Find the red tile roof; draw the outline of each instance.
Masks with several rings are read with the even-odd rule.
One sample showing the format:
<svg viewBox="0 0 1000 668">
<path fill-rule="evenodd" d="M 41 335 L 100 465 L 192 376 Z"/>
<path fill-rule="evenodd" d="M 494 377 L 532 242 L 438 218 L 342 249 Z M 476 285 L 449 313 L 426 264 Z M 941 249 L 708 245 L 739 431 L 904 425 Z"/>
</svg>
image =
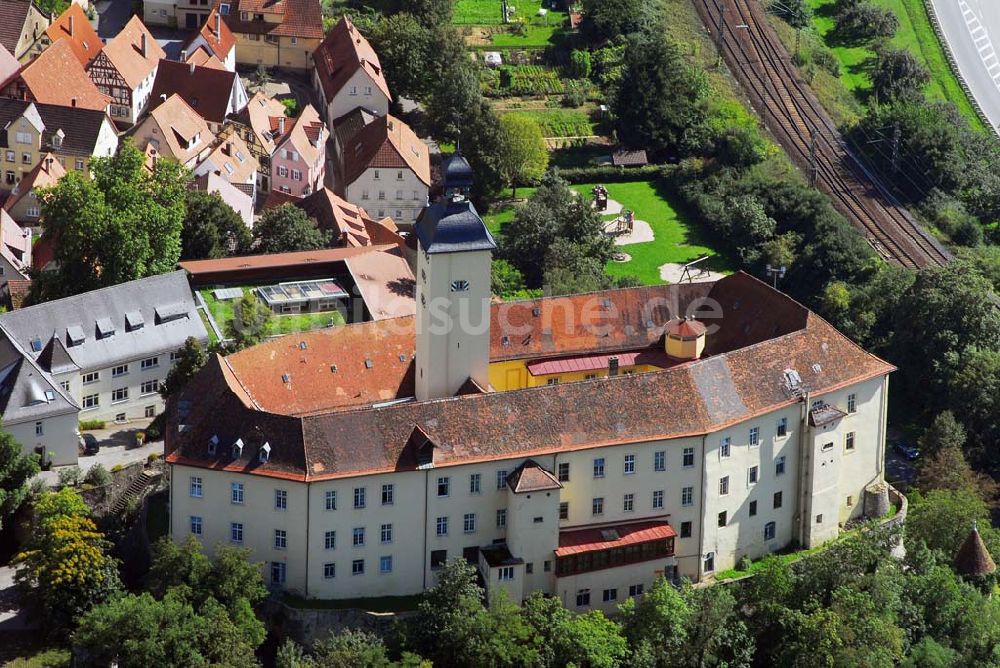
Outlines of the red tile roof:
<svg viewBox="0 0 1000 668">
<path fill-rule="evenodd" d="M 668 323 L 666 330 L 667 334 L 673 337 L 685 339 L 691 339 L 696 338 L 705 334 L 707 330 L 706 326 L 702 323 L 696 320 L 679 318 Z"/>
<path fill-rule="evenodd" d="M 629 524 L 565 531 L 559 533 L 559 547 L 554 551 L 557 557 L 604 550 L 677 537 L 676 533 L 666 520 L 658 521 L 653 520 Z"/>
<path fill-rule="evenodd" d="M 9 279 L 7 282 L 7 290 L 11 308 L 16 309 L 21 308 L 30 291 L 31 283 L 30 279 Z"/>
<path fill-rule="evenodd" d="M 552 359 L 545 359 L 527 363 L 527 368 L 529 373 L 534 376 L 538 376 L 559 373 L 582 372 L 602 369 L 607 370 L 611 357 L 617 357 L 620 368 L 638 365 L 647 365 L 665 368 L 678 363 L 661 350 L 646 348 L 638 350 L 618 352 L 613 354 L 584 355 Z"/>
<path fill-rule="evenodd" d="M 30 93 L 30 98 L 42 103 L 96 110 L 106 110 L 112 100 L 100 92 L 77 58 L 70 40 L 59 40 L 52 44 L 21 71 L 21 78 Z"/>
<path fill-rule="evenodd" d="M 415 296 L 415 280 L 409 264 L 402 256 L 386 252 L 371 252 L 349 256 L 344 261 L 373 320 L 383 320 L 416 315 Z"/>
<path fill-rule="evenodd" d="M 348 184 L 353 183 L 368 168 L 402 168 L 412 170 L 423 183 L 430 186 L 431 182 L 429 150 L 408 125 L 391 115 L 374 119 L 346 142 L 343 152 L 344 158 L 344 182 Z"/>
<path fill-rule="evenodd" d="M 132 90 L 136 89 L 140 84 L 157 66 L 161 59 L 165 58 L 166 54 L 138 16 L 133 16 L 117 35 L 103 47 L 102 51 Z M 145 54 L 142 50 L 143 36 L 145 34 Z"/>
<path fill-rule="evenodd" d="M 225 20 L 233 33 L 242 33 L 320 39 L 324 37 L 322 25 L 322 10 L 319 0 L 236 0 Z M 252 13 L 276 14 L 282 16 L 281 23 L 270 23 L 263 21 L 243 21 L 239 19 L 241 11 Z M 218 8 L 221 0 L 216 0 L 214 7 Z"/>
<path fill-rule="evenodd" d="M 218 8 L 213 8 L 200 30 L 192 37 L 192 41 L 199 35 L 206 41 L 213 53 L 220 61 L 224 61 L 236 43 L 236 38 L 225 21 L 221 20 Z"/>
<path fill-rule="evenodd" d="M 238 74 L 227 70 L 201 66 L 190 63 L 167 60 L 163 60 L 159 64 L 150 97 L 150 105 L 151 109 L 161 104 L 161 94 L 168 98 L 174 94 L 178 95 L 205 120 L 216 123 L 224 123 L 234 87 L 237 83 Z"/>
<path fill-rule="evenodd" d="M 322 85 L 327 102 L 336 96 L 347 82 L 359 69 L 364 70 L 379 90 L 391 101 L 392 97 L 377 54 L 368 41 L 354 26 L 349 17 L 345 16 L 333 27 L 313 54 L 317 74 Z"/>
<path fill-rule="evenodd" d="M 46 34 L 52 42 L 65 41 L 71 45 L 74 54 L 83 66 L 88 65 L 93 58 L 98 54 L 103 46 L 102 41 L 87 19 L 86 15 L 80 5 L 73 3 L 46 29 Z"/>
<path fill-rule="evenodd" d="M 533 460 L 528 459 L 512 471 L 507 478 L 507 486 L 515 493 L 523 493 L 559 489 L 563 486 L 552 473 L 542 467 Z"/>
<path fill-rule="evenodd" d="M 20 199 L 37 189 L 53 186 L 67 173 L 62 165 L 50 152 L 42 156 L 38 163 L 18 184 L 16 190 L 3 204 L 3 209 L 11 210 Z"/>
<path fill-rule="evenodd" d="M 184 62 L 214 69 L 226 69 L 224 64 L 213 54 L 206 50 L 203 46 L 199 46 L 198 48 L 188 53 L 186 60 Z"/>
<path fill-rule="evenodd" d="M 326 133 L 325 126 L 318 113 L 311 104 L 307 104 L 295 119 L 288 119 L 284 120 L 285 132 L 283 136 L 279 133 L 281 117 L 269 117 L 272 124 L 271 130 L 275 147 L 280 148 L 286 143 L 290 143 L 291 147 L 298 152 L 307 165 L 313 166 L 321 152 L 325 152 L 325 145 Z"/>
</svg>

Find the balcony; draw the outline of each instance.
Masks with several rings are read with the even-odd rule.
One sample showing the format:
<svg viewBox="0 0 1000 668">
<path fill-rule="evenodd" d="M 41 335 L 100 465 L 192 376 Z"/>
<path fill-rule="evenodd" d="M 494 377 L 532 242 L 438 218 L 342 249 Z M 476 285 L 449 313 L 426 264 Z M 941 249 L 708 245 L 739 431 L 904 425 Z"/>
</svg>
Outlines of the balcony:
<svg viewBox="0 0 1000 668">
<path fill-rule="evenodd" d="M 675 530 L 665 520 L 648 520 L 623 525 L 607 526 L 560 532 L 559 546 L 556 552 L 556 577 L 562 577 L 671 557 L 674 553 Z"/>
</svg>

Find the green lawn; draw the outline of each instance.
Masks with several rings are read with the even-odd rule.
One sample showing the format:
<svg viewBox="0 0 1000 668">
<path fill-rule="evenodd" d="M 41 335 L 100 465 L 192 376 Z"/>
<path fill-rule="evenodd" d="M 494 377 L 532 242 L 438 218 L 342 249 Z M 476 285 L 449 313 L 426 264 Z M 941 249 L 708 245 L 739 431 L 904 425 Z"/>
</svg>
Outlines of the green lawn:
<svg viewBox="0 0 1000 668">
<path fill-rule="evenodd" d="M 268 330 L 268 335 L 278 335 L 310 330 L 339 325 L 343 325 L 345 321 L 343 315 L 336 310 L 327 312 L 280 315 L 274 315 Z M 199 291 L 207 306 L 211 316 L 225 334 L 225 325 L 233 319 L 233 307 L 236 300 L 217 300 L 214 295 L 214 288 L 206 288 Z M 240 286 L 245 293 L 257 285 Z"/>
<path fill-rule="evenodd" d="M 923 0 L 872 0 L 875 4 L 892 10 L 899 19 L 900 27 L 890 44 L 896 47 L 909 49 L 931 74 L 931 80 L 925 89 L 929 99 L 948 101 L 955 105 L 974 127 L 983 129 L 982 124 L 949 65 L 942 47 L 931 25 Z M 835 25 L 831 10 L 836 0 L 807 0 L 814 11 L 813 28 L 841 62 L 841 81 L 847 90 L 854 94 L 859 100 L 866 101 L 870 85 L 868 72 L 874 53 L 863 46 L 848 46 L 837 43 L 831 34 Z"/>
<path fill-rule="evenodd" d="M 521 115 L 532 118 L 541 126 L 543 137 L 560 137 L 591 136 L 596 134 L 595 124 L 591 121 L 590 116 L 585 109 L 547 109 L 512 110 L 502 113 Z"/>
<path fill-rule="evenodd" d="M 635 275 L 644 284 L 662 284 L 659 267 L 666 263 L 685 263 L 706 255 L 715 255 L 707 263 L 713 271 L 731 271 L 726 259 L 721 257 L 698 235 L 697 223 L 671 204 L 669 193 L 656 181 L 638 181 L 633 182 L 606 184 L 610 198 L 635 211 L 637 219 L 648 222 L 654 233 L 654 241 L 621 246 L 617 248 L 633 257 L 628 263 L 610 262 L 606 268 L 608 274 L 614 276 Z M 493 234 L 499 234 L 504 223 L 514 220 L 514 206 L 506 205 L 482 217 Z M 588 200 L 595 183 L 570 186 Z M 533 188 L 518 188 L 518 196 L 527 198 L 533 192 Z"/>
<path fill-rule="evenodd" d="M 454 10 L 453 23 L 461 25 L 502 25 L 502 0 L 456 0 Z M 546 19 L 537 15 L 539 9 L 543 4 L 542 0 L 513 0 L 509 3 L 516 8 L 513 18 L 523 18 L 532 23 L 544 23 Z M 559 26 L 568 15 L 563 11 L 554 11 L 550 9 L 547 16 L 549 25 Z"/>
</svg>

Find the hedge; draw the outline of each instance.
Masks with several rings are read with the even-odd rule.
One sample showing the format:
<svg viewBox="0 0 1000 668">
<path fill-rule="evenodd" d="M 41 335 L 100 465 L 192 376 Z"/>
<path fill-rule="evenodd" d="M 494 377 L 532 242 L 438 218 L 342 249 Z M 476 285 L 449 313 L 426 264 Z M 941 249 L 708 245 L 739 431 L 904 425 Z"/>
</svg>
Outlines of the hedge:
<svg viewBox="0 0 1000 668">
<path fill-rule="evenodd" d="M 79 431 L 88 431 L 93 430 L 104 429 L 106 425 L 106 422 L 102 420 L 81 420 L 79 424 Z"/>
<path fill-rule="evenodd" d="M 590 166 L 559 169 L 559 176 L 572 184 L 587 183 L 616 183 L 649 180 L 658 176 L 663 168 L 663 165 L 649 165 L 637 167 L 618 167 L 610 165 Z"/>
</svg>

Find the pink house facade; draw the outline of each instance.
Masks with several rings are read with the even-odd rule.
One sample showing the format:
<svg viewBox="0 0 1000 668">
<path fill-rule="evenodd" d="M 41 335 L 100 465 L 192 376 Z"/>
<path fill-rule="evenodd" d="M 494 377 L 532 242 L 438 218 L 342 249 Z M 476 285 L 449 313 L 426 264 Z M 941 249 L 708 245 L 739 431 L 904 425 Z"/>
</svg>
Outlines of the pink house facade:
<svg viewBox="0 0 1000 668">
<path fill-rule="evenodd" d="M 311 105 L 307 105 L 297 119 L 288 119 L 281 117 L 273 119 L 274 126 L 272 132 L 275 144 L 275 149 L 271 157 L 271 189 L 298 197 L 304 197 L 323 187 L 326 168 L 326 142 L 328 138 L 328 132 L 318 113 Z"/>
</svg>

